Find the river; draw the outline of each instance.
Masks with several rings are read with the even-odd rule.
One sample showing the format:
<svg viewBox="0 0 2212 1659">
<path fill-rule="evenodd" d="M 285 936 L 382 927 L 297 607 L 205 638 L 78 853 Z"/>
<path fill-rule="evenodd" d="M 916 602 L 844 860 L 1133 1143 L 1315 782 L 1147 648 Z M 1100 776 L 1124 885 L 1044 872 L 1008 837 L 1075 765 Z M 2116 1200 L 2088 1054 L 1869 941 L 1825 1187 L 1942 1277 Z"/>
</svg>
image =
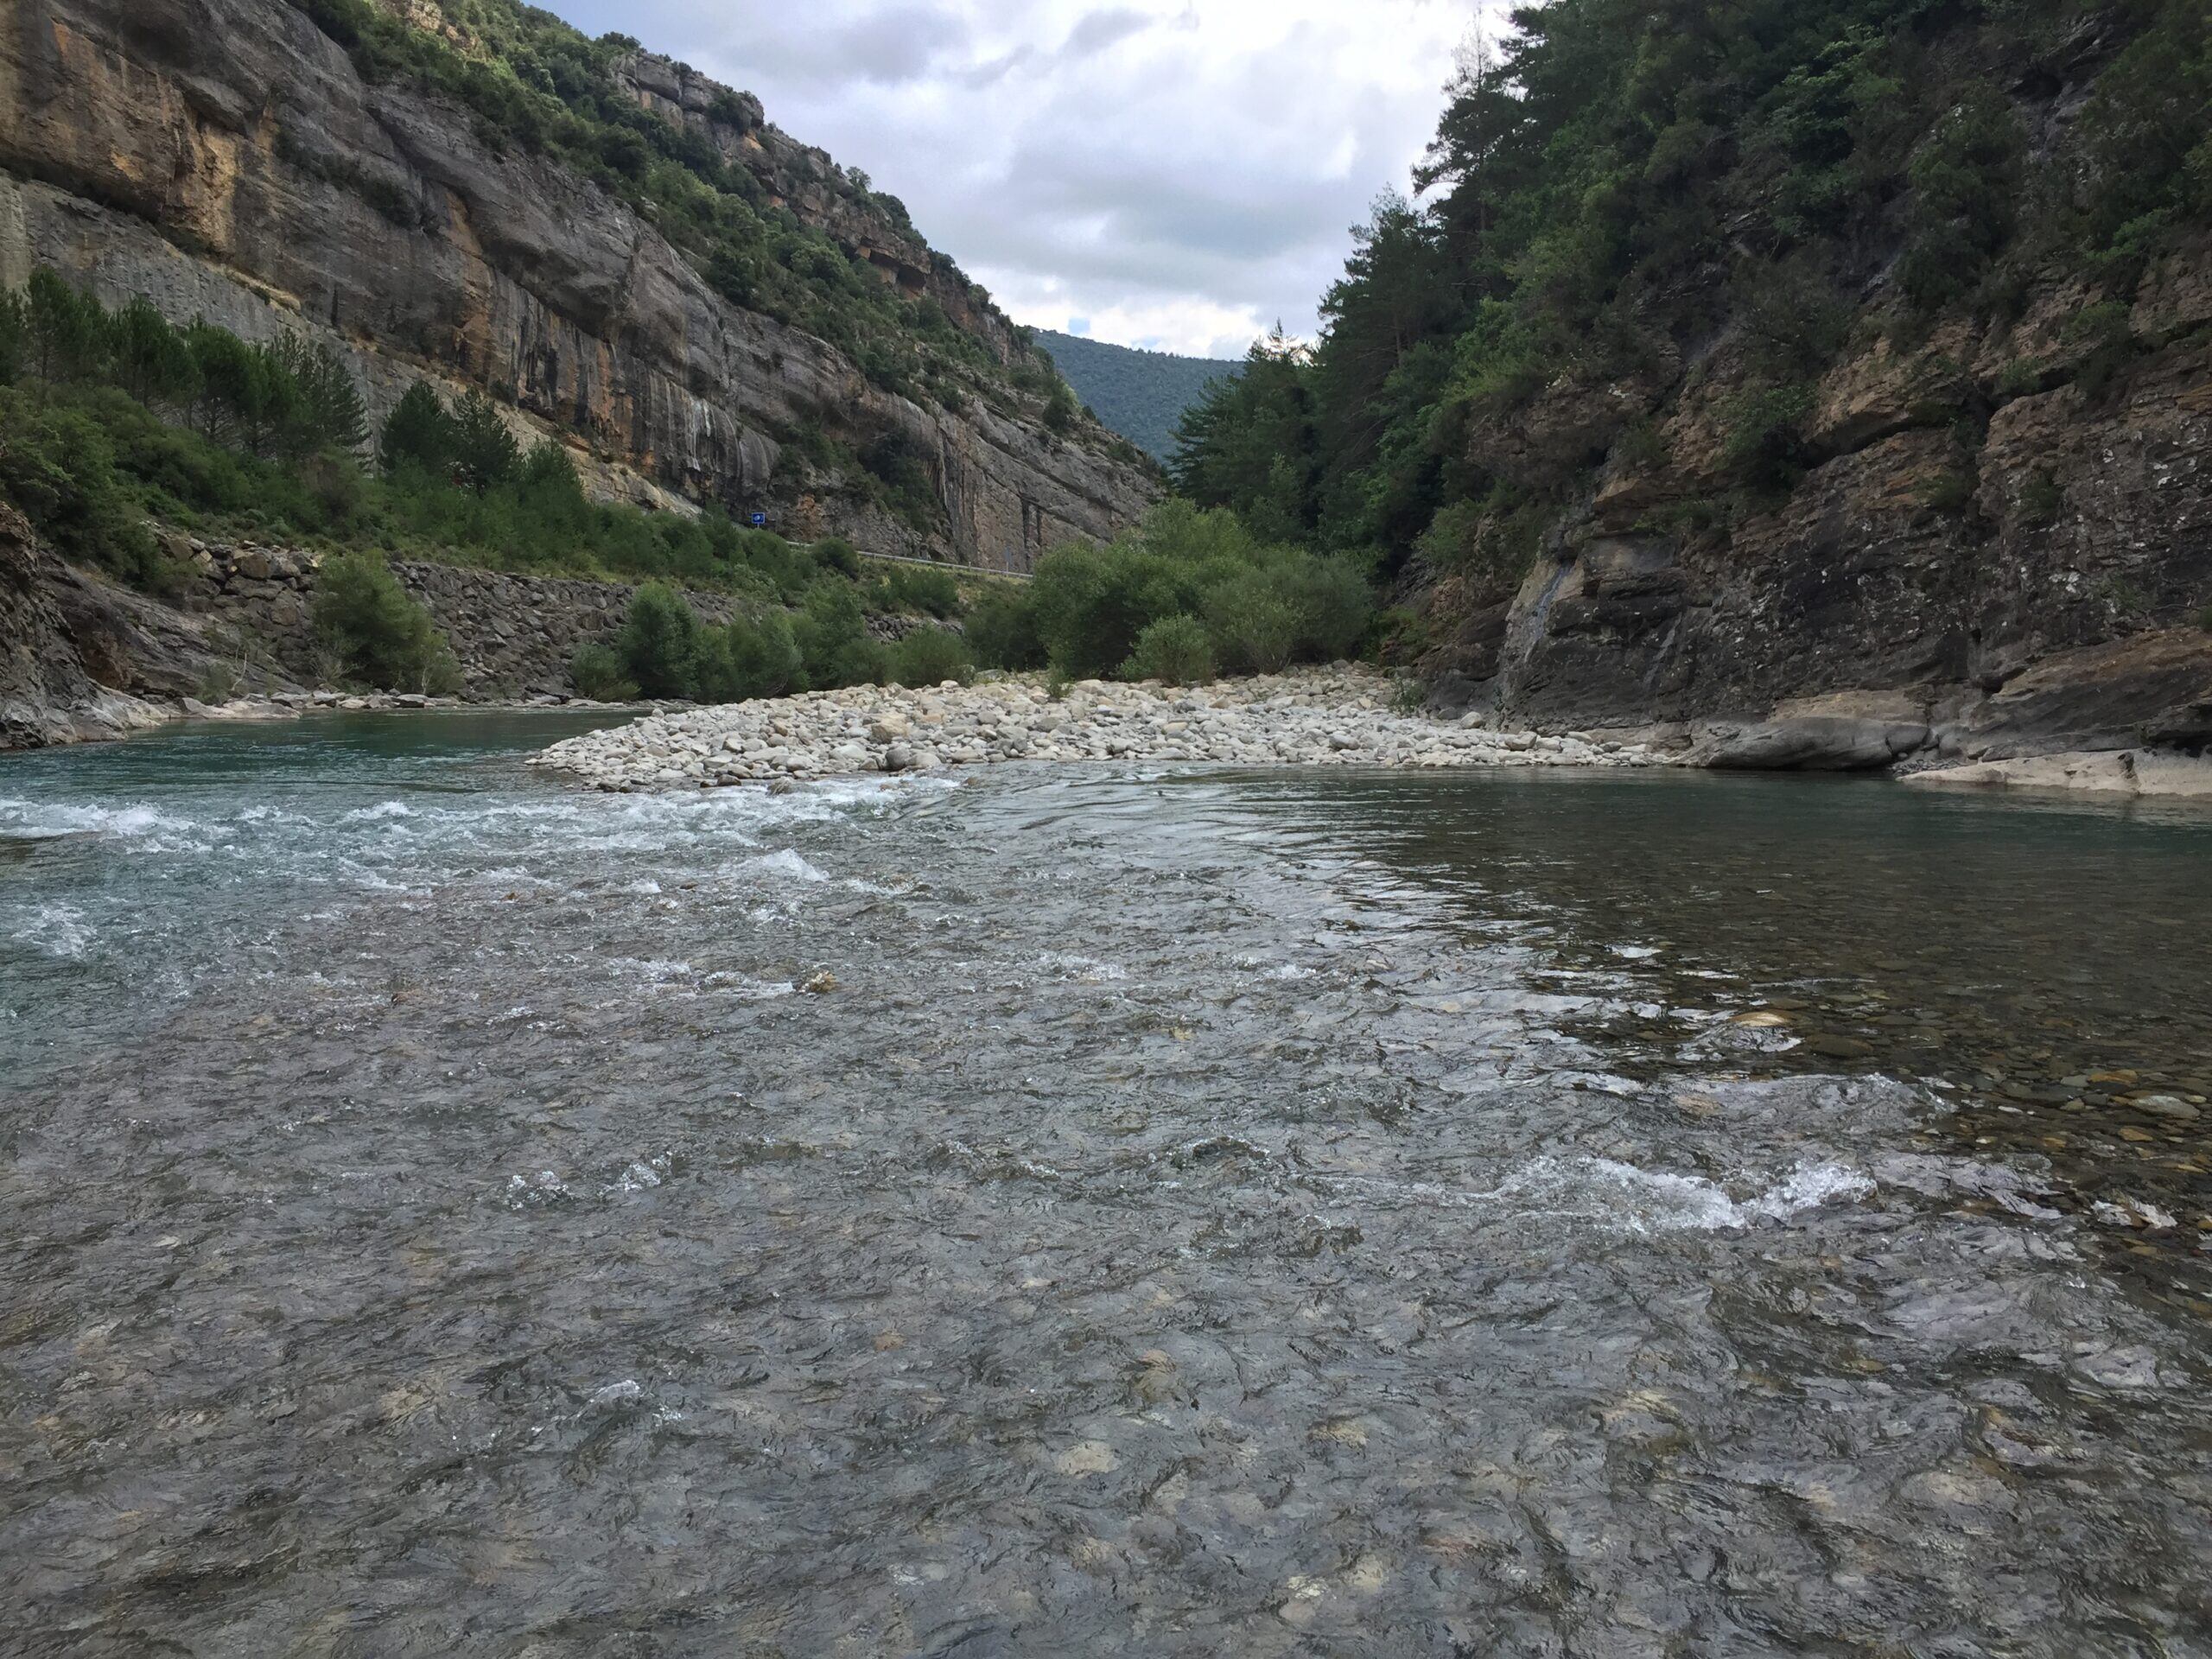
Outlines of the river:
<svg viewBox="0 0 2212 1659">
<path fill-rule="evenodd" d="M 0 762 L 0 1592 L 11 1654 L 887 1655 L 2188 1656 L 2212 1654 L 2212 1206 L 2204 1157 L 2212 1055 L 2212 814 L 1926 796 L 1885 784 L 1644 773 L 1176 775 L 1010 766 L 985 778 L 659 796 L 588 795 L 524 770 L 522 755 L 582 726 L 556 715 L 417 715 L 202 730 Z"/>
</svg>

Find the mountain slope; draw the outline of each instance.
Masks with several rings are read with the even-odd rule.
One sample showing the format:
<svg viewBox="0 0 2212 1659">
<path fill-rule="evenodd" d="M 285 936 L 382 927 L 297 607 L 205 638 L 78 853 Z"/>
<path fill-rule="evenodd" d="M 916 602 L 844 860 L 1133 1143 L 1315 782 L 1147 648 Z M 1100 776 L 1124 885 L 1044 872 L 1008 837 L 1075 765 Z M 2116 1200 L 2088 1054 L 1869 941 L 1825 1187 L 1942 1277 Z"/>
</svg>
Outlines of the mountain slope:
<svg viewBox="0 0 2212 1659">
<path fill-rule="evenodd" d="M 1108 429 L 1119 433 L 1158 460 L 1167 461 L 1174 448 L 1177 426 L 1185 410 L 1200 400 L 1213 382 L 1241 373 L 1242 362 L 1193 358 L 1127 347 L 1049 331 L 1036 331 L 1033 338 L 1046 350 L 1075 392 Z"/>
<path fill-rule="evenodd" d="M 1572 724 L 1782 717 L 1808 736 L 1771 750 L 1813 764 L 1885 764 L 1898 752 L 2212 740 L 2212 25 L 2200 0 L 1558 0 L 1525 11 L 1502 60 L 1461 79 L 1425 169 L 1426 203 L 1385 200 L 1327 301 L 1319 349 L 1268 356 L 1200 413 L 1205 440 L 1178 470 L 1182 488 L 1295 537 L 1373 550 L 1426 598 L 1426 631 L 1406 640 L 1435 678 L 1522 715 Z"/>
<path fill-rule="evenodd" d="M 1050 431 L 1042 416 L 1054 382 L 983 295 L 912 231 L 902 207 L 766 123 L 758 103 L 614 36 L 596 42 L 512 0 L 25 0 L 0 55 L 0 283 L 16 284 L 39 263 L 61 269 L 112 303 L 143 292 L 176 321 L 203 315 L 251 339 L 301 333 L 341 348 L 380 417 L 417 378 L 489 391 L 538 429 L 566 437 L 596 491 L 668 505 L 712 500 L 803 535 L 842 532 L 870 548 L 1019 567 L 1066 536 L 1110 536 L 1144 508 L 1154 488 L 1095 428 Z"/>
</svg>

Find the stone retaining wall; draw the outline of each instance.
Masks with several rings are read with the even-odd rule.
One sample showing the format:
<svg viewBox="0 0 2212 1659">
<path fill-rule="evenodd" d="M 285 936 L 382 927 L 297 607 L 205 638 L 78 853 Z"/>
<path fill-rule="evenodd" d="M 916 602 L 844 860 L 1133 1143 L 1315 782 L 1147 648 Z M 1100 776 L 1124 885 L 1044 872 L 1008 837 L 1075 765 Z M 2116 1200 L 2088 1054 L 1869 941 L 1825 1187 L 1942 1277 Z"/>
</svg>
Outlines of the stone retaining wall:
<svg viewBox="0 0 2212 1659">
<path fill-rule="evenodd" d="M 459 659 L 466 696 L 503 700 L 571 694 L 570 663 L 581 645 L 609 640 L 620 626 L 638 584 L 520 575 L 421 562 L 395 561 L 391 568 L 404 588 L 428 609 Z M 313 588 L 320 555 L 278 547 L 211 543 L 181 537 L 171 539 L 169 552 L 194 572 L 175 601 L 181 609 L 204 616 L 236 634 L 247 653 L 306 685 L 325 679 L 312 629 Z M 727 623 L 735 610 L 730 595 L 693 590 L 684 595 L 703 620 Z"/>
</svg>

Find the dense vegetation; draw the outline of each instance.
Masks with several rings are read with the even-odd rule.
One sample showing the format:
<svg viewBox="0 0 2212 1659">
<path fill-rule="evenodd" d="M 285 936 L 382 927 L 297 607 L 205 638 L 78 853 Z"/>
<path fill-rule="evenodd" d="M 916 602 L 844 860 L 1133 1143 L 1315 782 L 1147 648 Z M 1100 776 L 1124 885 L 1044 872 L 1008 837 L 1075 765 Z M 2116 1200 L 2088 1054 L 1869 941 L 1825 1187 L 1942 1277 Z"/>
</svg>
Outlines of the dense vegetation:
<svg viewBox="0 0 2212 1659">
<path fill-rule="evenodd" d="M 679 594 L 657 583 L 640 589 L 619 639 L 579 653 L 574 677 L 584 694 L 615 701 L 643 695 L 721 702 L 868 683 L 920 686 L 969 678 L 979 666 L 1011 671 L 1049 669 L 1057 678 L 1116 677 L 1203 684 L 1221 671 L 1273 672 L 1299 662 L 1326 662 L 1357 654 L 1369 641 L 1375 613 L 1366 576 L 1345 561 L 1256 541 L 1235 514 L 1171 499 L 1112 545 L 1070 544 L 1046 554 L 1028 585 L 993 584 L 966 610 L 960 631 L 925 625 L 888 645 L 868 635 L 858 595 L 849 586 L 817 583 L 796 612 L 740 616 L 723 627 L 702 621 Z M 910 614 L 957 595 L 938 589 L 939 573 L 896 571 L 889 582 L 911 575 L 901 607 Z"/>
<path fill-rule="evenodd" d="M 2127 301 L 2152 260 L 2212 220 L 2212 27 L 2202 0 L 1556 0 L 1515 13 L 1516 31 L 1495 54 L 1470 54 L 1419 180 L 1424 201 L 1385 196 L 1324 305 L 1325 332 L 1313 349 L 1272 340 L 1183 423 L 1173 475 L 1198 503 L 1235 508 L 1262 538 L 1371 550 L 1386 571 L 1416 555 L 1510 593 L 1550 523 L 1608 455 L 1631 467 L 1662 460 L 1653 408 L 1695 389 L 1707 344 L 1719 338 L 1734 385 L 1724 404 L 1726 461 L 1745 501 L 1787 489 L 1810 461 L 1804 434 L 1820 373 L 1877 334 L 1923 339 L 1945 317 L 2003 321 L 2070 272 L 2088 279 L 2099 297 L 2072 325 L 2097 337 L 2086 376 L 2107 373 L 2132 352 Z M 1597 423 L 1534 423 L 1530 411 L 1565 391 L 1648 387 Z M 1954 410 L 1970 442 L 1986 409 Z M 2028 363 L 1999 395 L 2037 389 Z M 2033 126 L 2029 115 L 2056 107 L 2071 118 Z"/>
<path fill-rule="evenodd" d="M 1211 678 L 1216 668 L 1233 672 L 1273 672 L 1299 662 L 1327 662 L 1356 655 L 1367 642 L 1374 608 L 1366 575 L 1347 560 L 1262 542 L 1231 512 L 1197 510 L 1186 501 L 1170 500 L 1154 510 L 1143 524 L 1104 548 L 1076 543 L 1047 553 L 1027 588 L 991 595 L 970 616 L 968 631 L 980 656 L 990 664 L 1011 669 L 1046 667 L 1065 677 L 1167 678 L 1179 683 Z"/>
<path fill-rule="evenodd" d="M 739 616 L 721 627 L 702 621 L 682 595 L 658 583 L 639 590 L 619 636 L 611 645 L 586 646 L 573 668 L 576 687 L 587 696 L 615 702 L 644 696 L 724 703 L 860 684 L 933 685 L 971 677 L 977 664 L 963 636 L 945 627 L 923 626 L 889 645 L 869 635 L 858 597 L 851 589 L 824 582 L 810 591 L 797 611 Z"/>
<path fill-rule="evenodd" d="M 1154 459 L 1166 461 L 1173 452 L 1178 425 L 1185 411 L 1203 399 L 1215 381 L 1236 375 L 1239 364 L 1131 348 L 1048 331 L 1036 331 L 1032 337 L 1048 354 L 1075 393 L 1106 428 L 1122 435 Z"/>
</svg>

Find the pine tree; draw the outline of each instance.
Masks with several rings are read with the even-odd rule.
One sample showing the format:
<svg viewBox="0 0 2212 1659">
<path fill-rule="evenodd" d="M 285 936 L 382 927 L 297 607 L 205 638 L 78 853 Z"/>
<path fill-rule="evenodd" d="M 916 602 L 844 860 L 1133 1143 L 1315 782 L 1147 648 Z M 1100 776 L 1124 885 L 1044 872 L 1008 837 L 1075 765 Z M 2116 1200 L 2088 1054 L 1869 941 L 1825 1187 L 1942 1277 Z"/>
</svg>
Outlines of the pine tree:
<svg viewBox="0 0 2212 1659">
<path fill-rule="evenodd" d="M 109 319 L 109 339 L 116 383 L 138 400 L 149 405 L 188 404 L 200 392 L 200 372 L 185 338 L 144 296 L 137 296 Z"/>
<path fill-rule="evenodd" d="M 453 417 L 454 437 L 454 475 L 457 481 L 480 494 L 499 486 L 516 480 L 522 469 L 522 451 L 495 404 L 480 391 L 473 391 L 465 396 Z"/>
<path fill-rule="evenodd" d="M 454 421 L 437 393 L 426 383 L 418 381 L 408 390 L 386 421 L 380 438 L 379 459 L 386 473 L 396 474 L 413 467 L 441 483 L 450 480 L 458 454 L 458 433 Z"/>
<path fill-rule="evenodd" d="M 26 287 L 23 334 L 26 365 L 35 378 L 50 385 L 91 377 L 103 368 L 106 340 L 106 316 L 97 299 L 79 292 L 49 268 L 41 267 L 33 272 Z"/>
<path fill-rule="evenodd" d="M 292 428 L 283 438 L 285 448 L 297 456 L 334 450 L 355 454 L 368 445 L 368 418 L 363 399 L 345 365 L 327 345 L 289 335 L 269 349 L 272 377 L 283 377 L 291 383 Z"/>
</svg>

